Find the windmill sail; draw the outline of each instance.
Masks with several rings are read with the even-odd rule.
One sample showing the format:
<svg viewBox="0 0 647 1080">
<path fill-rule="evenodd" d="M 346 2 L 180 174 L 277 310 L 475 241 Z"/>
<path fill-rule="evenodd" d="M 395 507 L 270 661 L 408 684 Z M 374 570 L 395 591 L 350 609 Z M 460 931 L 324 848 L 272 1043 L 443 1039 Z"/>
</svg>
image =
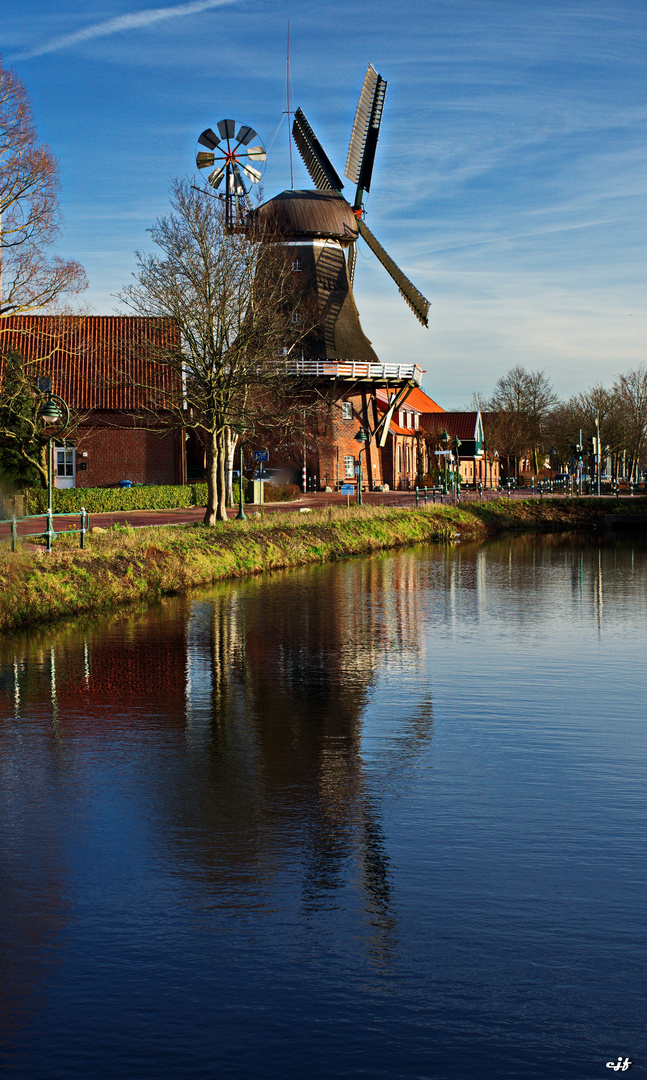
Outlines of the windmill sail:
<svg viewBox="0 0 647 1080">
<path fill-rule="evenodd" d="M 360 95 L 350 140 L 345 171 L 346 177 L 352 182 L 357 184 L 357 192 L 355 202 L 356 207 L 361 206 L 361 197 L 364 191 L 369 192 L 387 84 L 370 63 Z"/>
<path fill-rule="evenodd" d="M 396 283 L 400 292 L 415 314 L 418 319 L 424 326 L 428 326 L 428 313 L 430 305 L 426 299 L 415 287 L 390 257 L 365 224 L 361 218 L 357 220 L 359 233 Z"/>
<path fill-rule="evenodd" d="M 343 184 L 314 133 L 301 109 L 297 108 L 295 115 L 292 132 L 295 142 L 310 176 L 316 187 L 319 191 L 331 190 L 339 192 L 343 188 Z"/>
</svg>

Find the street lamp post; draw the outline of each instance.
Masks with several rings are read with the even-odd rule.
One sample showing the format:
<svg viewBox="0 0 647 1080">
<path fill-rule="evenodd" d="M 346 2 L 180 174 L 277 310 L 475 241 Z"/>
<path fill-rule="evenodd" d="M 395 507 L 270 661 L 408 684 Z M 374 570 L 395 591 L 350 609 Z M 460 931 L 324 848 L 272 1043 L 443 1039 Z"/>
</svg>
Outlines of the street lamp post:
<svg viewBox="0 0 647 1080">
<path fill-rule="evenodd" d="M 358 456 L 358 477 L 356 502 L 358 506 L 363 506 L 362 489 L 362 468 L 361 455 L 364 450 L 368 450 L 370 443 L 370 433 L 364 428 L 360 428 L 355 437 L 356 441 L 361 444 Z"/>
<path fill-rule="evenodd" d="M 55 537 L 53 526 L 53 447 L 55 438 L 60 436 L 68 426 L 70 421 L 70 409 L 63 398 L 48 390 L 46 402 L 40 410 L 39 415 L 45 425 L 58 425 L 57 431 L 53 431 L 50 426 L 51 433 L 48 439 L 48 497 L 47 520 L 47 550 L 51 552 L 52 542 Z"/>
<path fill-rule="evenodd" d="M 444 454 L 444 484 L 445 494 L 447 494 L 448 487 L 447 466 L 447 453 L 450 437 L 445 427 L 440 437 L 440 442 L 443 448 Z"/>
<path fill-rule="evenodd" d="M 456 436 L 454 440 L 454 445 L 456 460 L 456 487 L 458 496 L 460 499 L 460 479 L 459 456 L 459 449 L 462 444 L 461 440 Z"/>
</svg>

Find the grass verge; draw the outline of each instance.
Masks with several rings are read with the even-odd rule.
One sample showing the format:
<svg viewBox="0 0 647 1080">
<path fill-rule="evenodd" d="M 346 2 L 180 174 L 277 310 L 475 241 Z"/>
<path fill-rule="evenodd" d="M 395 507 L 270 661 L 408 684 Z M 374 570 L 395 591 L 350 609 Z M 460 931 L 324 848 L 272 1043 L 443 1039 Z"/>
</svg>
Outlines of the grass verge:
<svg viewBox="0 0 647 1080">
<path fill-rule="evenodd" d="M 540 532 L 586 531 L 602 525 L 606 512 L 647 511 L 647 499 L 610 504 L 608 500 L 553 500 L 501 501 L 453 506 L 434 506 L 413 510 L 370 508 L 329 508 L 307 515 L 277 514 L 243 523 L 231 522 L 211 527 L 192 525 L 135 530 L 121 527 L 90 535 L 84 551 L 77 549 L 78 538 L 59 538 L 52 553 L 22 550 L 12 554 L 5 545 L 0 555 L 0 629 L 4 633 L 79 615 L 107 611 L 127 605 L 155 602 L 165 595 L 179 594 L 219 580 L 355 556 L 412 544 L 452 542 L 457 536 L 464 540 L 478 540 L 507 531 Z"/>
</svg>

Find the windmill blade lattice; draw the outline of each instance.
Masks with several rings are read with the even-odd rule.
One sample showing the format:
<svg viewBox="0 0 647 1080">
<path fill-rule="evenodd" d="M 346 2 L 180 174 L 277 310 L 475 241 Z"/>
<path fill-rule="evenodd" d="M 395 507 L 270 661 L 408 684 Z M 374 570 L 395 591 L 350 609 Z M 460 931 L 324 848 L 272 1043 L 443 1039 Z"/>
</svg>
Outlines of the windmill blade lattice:
<svg viewBox="0 0 647 1080">
<path fill-rule="evenodd" d="M 324 191 L 331 190 L 340 192 L 344 185 L 315 135 L 302 110 L 298 108 L 295 114 L 292 131 L 295 142 L 310 176 L 318 190 Z"/>
<path fill-rule="evenodd" d="M 428 326 L 428 319 L 429 303 L 426 299 L 399 268 L 360 218 L 358 222 L 359 233 L 396 283 L 401 294 L 409 305 L 418 319 L 424 326 Z"/>
<path fill-rule="evenodd" d="M 238 126 L 234 120 L 226 119 L 217 123 L 218 135 L 210 127 L 202 132 L 198 140 L 199 145 L 206 147 L 207 151 L 197 151 L 196 164 L 199 170 L 210 169 L 206 179 L 210 186 L 217 190 L 225 180 L 224 190 L 226 194 L 238 197 L 245 197 L 253 185 L 260 182 L 262 175 L 262 168 L 266 159 L 266 152 L 260 140 L 256 145 L 250 146 L 253 141 L 259 139 L 258 135 L 251 127 L 243 125 Z"/>
<path fill-rule="evenodd" d="M 363 191 L 369 192 L 387 85 L 386 81 L 378 74 L 373 65 L 369 64 L 364 81 L 357 108 L 349 145 L 345 173 L 346 177 L 357 186 L 354 209 L 361 207 Z"/>
</svg>

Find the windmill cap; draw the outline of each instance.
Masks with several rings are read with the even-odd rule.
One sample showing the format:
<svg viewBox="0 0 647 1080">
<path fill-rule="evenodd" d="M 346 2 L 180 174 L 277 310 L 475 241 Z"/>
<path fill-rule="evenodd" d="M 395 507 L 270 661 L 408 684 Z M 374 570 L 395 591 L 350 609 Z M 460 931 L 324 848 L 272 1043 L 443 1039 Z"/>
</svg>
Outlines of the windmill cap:
<svg viewBox="0 0 647 1080">
<path fill-rule="evenodd" d="M 357 220 L 350 206 L 343 197 L 334 192 L 305 190 L 287 190 L 257 208 L 257 219 L 261 225 L 277 231 L 285 238 L 310 238 L 317 237 L 334 239 L 350 245 L 358 236 Z"/>
</svg>

